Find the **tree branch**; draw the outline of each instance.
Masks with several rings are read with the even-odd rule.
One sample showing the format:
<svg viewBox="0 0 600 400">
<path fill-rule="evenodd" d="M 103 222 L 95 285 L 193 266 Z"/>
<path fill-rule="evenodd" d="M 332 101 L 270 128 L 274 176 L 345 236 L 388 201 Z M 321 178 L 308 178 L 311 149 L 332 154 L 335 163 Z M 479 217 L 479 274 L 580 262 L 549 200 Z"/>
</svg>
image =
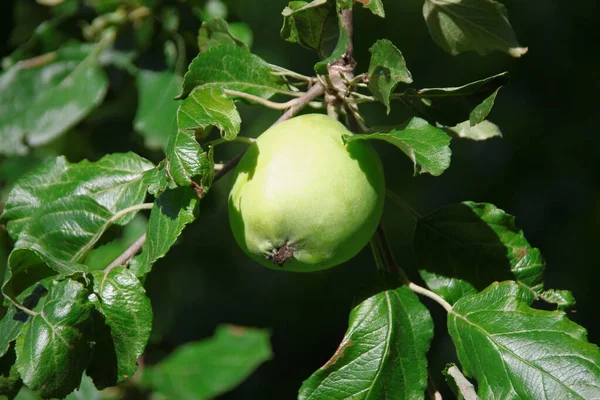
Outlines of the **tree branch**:
<svg viewBox="0 0 600 400">
<path fill-rule="evenodd" d="M 139 252 L 146 240 L 146 233 L 145 233 L 117 258 L 105 269 L 105 273 L 107 273 L 114 268 L 118 266 L 126 266 L 131 259 Z"/>
</svg>

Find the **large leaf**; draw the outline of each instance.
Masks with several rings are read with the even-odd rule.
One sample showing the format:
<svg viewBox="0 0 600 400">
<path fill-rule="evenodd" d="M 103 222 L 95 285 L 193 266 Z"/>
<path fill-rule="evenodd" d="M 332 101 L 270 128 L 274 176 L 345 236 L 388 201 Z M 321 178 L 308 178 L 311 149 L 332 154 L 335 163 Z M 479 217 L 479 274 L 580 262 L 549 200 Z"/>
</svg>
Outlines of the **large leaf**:
<svg viewBox="0 0 600 400">
<path fill-rule="evenodd" d="M 126 268 L 118 266 L 107 272 L 97 271 L 93 273 L 94 281 L 95 306 L 104 318 L 105 324 L 109 327 L 114 349 L 110 353 L 115 355 L 116 371 L 112 365 L 106 366 L 100 365 L 104 373 L 104 381 L 101 386 L 112 386 L 130 379 L 137 369 L 137 359 L 143 352 L 149 338 L 152 327 L 152 310 L 150 302 L 140 281 Z M 106 377 L 107 374 L 111 374 L 114 370 L 115 376 Z M 101 357 L 107 357 L 104 353 Z"/>
<path fill-rule="evenodd" d="M 136 131 L 143 135 L 146 147 L 153 149 L 165 149 L 167 145 L 169 138 L 177 129 L 176 119 L 177 109 L 179 105 L 173 98 L 178 95 L 181 82 L 180 77 L 173 73 L 168 71 L 156 72 L 148 70 L 142 70 L 137 73 L 138 103 L 138 107 L 134 122 L 134 127 Z"/>
<path fill-rule="evenodd" d="M 194 90 L 181 104 L 177 112 L 177 124 L 179 130 L 189 130 L 205 132 L 214 126 L 218 128 L 222 137 L 227 140 L 232 140 L 236 137 L 240 130 L 241 122 L 241 118 L 233 101 L 226 96 L 220 88 L 214 87 L 202 87 Z"/>
<path fill-rule="evenodd" d="M 406 63 L 402 54 L 389 40 L 383 39 L 377 41 L 369 50 L 371 53 L 371 58 L 367 76 L 369 81 L 368 88 L 374 96 L 386 106 L 388 115 L 390 110 L 390 96 L 400 82 L 408 83 L 412 83 L 412 76 L 406 66 Z"/>
<path fill-rule="evenodd" d="M 428 173 L 434 176 L 440 176 L 450 165 L 451 152 L 449 145 L 451 139 L 444 131 L 429 124 L 425 120 L 415 117 L 408 124 L 403 130 L 395 130 L 385 133 L 361 134 L 346 137 L 346 142 L 351 142 L 357 140 L 382 140 L 392 144 L 399 148 L 410 158 L 414 165 L 414 174 Z"/>
<path fill-rule="evenodd" d="M 155 262 L 166 254 L 177 239 L 186 225 L 194 221 L 197 211 L 198 198 L 194 192 L 188 188 L 179 188 L 165 191 L 155 202 L 151 212 L 147 228 L 147 239 L 142 248 L 142 253 L 133 259 L 130 264 L 130 268 L 133 273 L 138 276 L 143 276 L 148 273 Z"/>
<path fill-rule="evenodd" d="M 505 6 L 495 0 L 426 0 L 423 7 L 423 14 L 432 37 L 439 46 L 453 55 L 466 51 L 473 50 L 481 54 L 486 54 L 493 50 L 499 50 L 507 53 L 514 57 L 519 57 L 527 52 L 527 48 L 520 47 L 515 34 L 510 24 Z"/>
<path fill-rule="evenodd" d="M 18 181 L 9 194 L 2 217 L 6 222 L 10 235 L 16 240 L 31 218 L 37 215 L 41 206 L 59 199 L 64 199 L 78 195 L 87 195 L 111 212 L 115 213 L 131 206 L 142 202 L 146 194 L 146 189 L 142 179 L 144 172 L 152 168 L 152 164 L 147 160 L 132 153 L 106 155 L 97 162 L 90 162 L 85 160 L 75 164 L 69 163 L 65 158 L 61 156 L 30 173 Z M 118 222 L 126 224 L 134 215 L 128 215 Z"/>
<path fill-rule="evenodd" d="M 240 39 L 252 38 L 252 32 L 246 24 L 242 23 L 236 23 L 232 24 L 231 29 L 229 24 L 224 20 L 220 18 L 216 18 L 203 22 L 198 35 L 198 46 L 201 51 L 205 51 L 211 48 L 227 44 L 231 44 L 239 46 L 247 50 L 249 49 L 249 44 Z M 240 35 L 243 37 L 238 39 L 232 29 L 237 32 L 245 32 L 245 35 Z"/>
<path fill-rule="evenodd" d="M 177 97 L 182 99 L 188 96 L 196 86 L 208 86 L 239 91 L 261 97 L 267 98 L 285 89 L 285 85 L 281 79 L 271 73 L 271 69 L 267 63 L 259 57 L 236 45 L 222 45 L 200 53 L 191 63 L 184 77 L 182 93 Z"/>
<path fill-rule="evenodd" d="M 171 354 L 158 364 L 145 369 L 142 379 L 143 384 L 151 387 L 154 391 L 172 399 L 192 399 L 197 400 L 210 399 L 233 388 L 245 379 L 261 364 L 271 358 L 271 352 L 268 333 L 262 330 L 232 326 L 219 326 L 213 337 L 199 342 L 184 345 Z"/>
<path fill-rule="evenodd" d="M 317 73 L 323 75 L 328 74 L 328 66 L 336 61 L 341 60 L 344 55 L 352 45 L 351 40 L 351 34 L 348 30 L 348 28 L 343 22 L 342 14 L 353 7 L 353 0 L 336 0 L 336 11 L 338 26 L 338 32 L 336 45 L 329 56 L 323 60 L 315 64 L 314 68 Z"/>
<path fill-rule="evenodd" d="M 39 313 L 31 318 L 27 323 L 16 343 L 17 367 L 23 381 L 29 388 L 39 393 L 44 397 L 64 397 L 79 386 L 82 374 L 90 359 L 92 348 L 88 332 L 90 312 L 93 307 L 88 298 L 89 292 L 79 283 L 72 280 L 66 280 L 61 282 L 55 281 L 51 286 Z"/>
<path fill-rule="evenodd" d="M 428 311 L 405 285 L 394 290 L 386 290 L 367 299 L 353 309 L 350 315 L 349 327 L 338 349 L 330 360 L 302 384 L 298 399 L 355 399 L 374 400 L 387 398 L 410 399 L 422 399 L 427 385 L 427 364 L 426 353 L 433 335 L 433 323 Z"/>
<path fill-rule="evenodd" d="M 478 380 L 478 395 L 483 399 L 593 399 L 600 398 L 600 352 L 597 346 L 587 341 L 585 329 L 567 319 L 563 312 L 555 311 L 551 312 L 533 309 L 521 300 L 522 288 L 513 282 L 493 283 L 481 293 L 464 297 L 457 302 L 448 316 L 448 328 L 457 350 L 457 354 L 466 375 Z"/>
<path fill-rule="evenodd" d="M 66 131 L 80 121 L 101 102 L 106 92 L 108 82 L 104 73 L 98 65 L 93 46 L 79 45 L 64 48 L 37 58 L 21 61 L 0 75 L 0 153 L 10 155 L 27 153 L 29 146 L 38 146 L 48 142 Z"/>
<path fill-rule="evenodd" d="M 316 51 L 320 56 L 324 56 L 324 47 L 327 37 L 326 33 L 328 24 L 332 18 L 335 18 L 335 8 L 332 1 L 322 0 L 315 0 L 311 2 L 303 1 L 292 1 L 286 6 L 282 12 L 283 18 L 283 25 L 280 32 L 282 38 L 287 41 L 293 43 L 297 43 L 306 48 Z"/>
<path fill-rule="evenodd" d="M 443 207 L 418 220 L 414 237 L 414 247 L 418 268 L 428 287 L 451 303 L 455 302 L 464 295 L 475 293 L 495 281 L 515 279 L 538 294 L 542 291 L 545 263 L 539 250 L 531 246 L 520 229 L 515 225 L 514 217 L 490 204 L 485 203 L 463 202 Z"/>
<path fill-rule="evenodd" d="M 416 114 L 432 122 L 437 122 L 447 126 L 453 126 L 469 119 L 471 126 L 481 123 L 487 116 L 493 107 L 495 99 L 500 88 L 508 83 L 508 74 L 506 72 L 458 87 L 443 88 L 411 89 L 393 96 L 401 100 Z"/>
</svg>

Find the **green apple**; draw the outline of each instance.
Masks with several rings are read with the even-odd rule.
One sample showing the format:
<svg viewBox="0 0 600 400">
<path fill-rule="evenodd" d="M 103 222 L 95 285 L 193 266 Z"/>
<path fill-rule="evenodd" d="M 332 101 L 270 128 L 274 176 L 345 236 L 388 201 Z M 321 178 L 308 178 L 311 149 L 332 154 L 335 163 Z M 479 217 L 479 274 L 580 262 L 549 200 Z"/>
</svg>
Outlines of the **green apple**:
<svg viewBox="0 0 600 400">
<path fill-rule="evenodd" d="M 355 256 L 369 241 L 376 229 L 382 214 L 385 191 L 383 168 L 376 152 L 364 141 L 355 141 L 345 144 L 342 137 L 352 134 L 339 122 L 325 115 L 311 114 L 293 118 L 269 128 L 247 149 L 234 174 L 234 182 L 229 198 L 229 218 L 232 231 L 237 242 L 246 254 L 267 267 L 290 271 L 314 271 L 333 267 Z"/>
</svg>

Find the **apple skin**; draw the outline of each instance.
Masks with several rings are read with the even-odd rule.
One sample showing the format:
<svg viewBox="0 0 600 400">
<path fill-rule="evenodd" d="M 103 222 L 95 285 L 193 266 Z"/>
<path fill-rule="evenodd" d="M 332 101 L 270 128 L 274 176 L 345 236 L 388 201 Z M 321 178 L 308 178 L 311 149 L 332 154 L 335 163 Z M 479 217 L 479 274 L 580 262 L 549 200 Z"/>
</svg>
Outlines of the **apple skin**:
<svg viewBox="0 0 600 400">
<path fill-rule="evenodd" d="M 342 137 L 351 134 L 341 123 L 323 114 L 307 114 L 280 123 L 268 129 L 248 149 L 236 169 L 229 198 L 229 220 L 235 239 L 244 252 L 262 265 L 279 270 L 306 272 L 330 268 L 350 259 L 366 246 L 376 229 L 382 215 L 385 193 L 383 169 L 379 157 L 366 141 L 355 141 L 344 145 Z"/>
</svg>

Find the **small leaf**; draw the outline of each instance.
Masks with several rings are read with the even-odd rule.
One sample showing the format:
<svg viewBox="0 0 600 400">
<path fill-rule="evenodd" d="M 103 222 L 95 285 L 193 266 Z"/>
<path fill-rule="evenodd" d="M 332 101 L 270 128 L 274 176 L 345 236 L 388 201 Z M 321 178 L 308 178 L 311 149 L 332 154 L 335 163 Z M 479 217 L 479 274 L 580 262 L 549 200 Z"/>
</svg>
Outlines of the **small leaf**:
<svg viewBox="0 0 600 400">
<path fill-rule="evenodd" d="M 220 18 L 216 18 L 203 22 L 198 35 L 198 46 L 201 52 L 217 46 L 229 44 L 236 45 L 247 50 L 249 49 L 249 45 L 239 38 L 235 36 L 227 22 Z M 243 23 L 237 23 L 235 30 L 244 34 L 243 36 L 251 41 L 252 33 L 249 27 Z"/>
<path fill-rule="evenodd" d="M 472 383 L 466 379 L 459 369 L 455 364 L 450 364 L 446 366 L 443 372 L 447 382 L 451 388 L 458 400 L 480 400 Z"/>
<path fill-rule="evenodd" d="M 369 50 L 371 53 L 371 59 L 367 76 L 369 80 L 368 87 L 373 95 L 386 106 L 388 115 L 390 111 L 390 96 L 399 82 L 412 83 L 412 78 L 411 74 L 407 68 L 406 63 L 402 54 L 389 40 L 383 39 L 376 42 Z"/>
<path fill-rule="evenodd" d="M 79 386 L 82 374 L 91 357 L 91 344 L 88 337 L 89 321 L 92 305 L 87 299 L 89 292 L 79 283 L 72 280 L 66 280 L 61 282 L 55 281 L 50 287 L 39 314 L 32 317 L 26 325 L 16 343 L 17 363 L 18 370 L 25 385 L 45 397 L 63 397 L 70 393 Z"/>
<path fill-rule="evenodd" d="M 385 13 L 383 5 L 382 0 L 354 0 L 357 2 L 363 5 L 363 9 L 364 8 L 370 9 L 373 14 L 382 18 L 385 18 Z"/>
<path fill-rule="evenodd" d="M 540 299 L 548 303 L 556 304 L 559 310 L 563 310 L 574 307 L 576 303 L 576 301 L 573 295 L 570 291 L 566 290 L 560 290 L 550 289 L 546 290 L 540 294 Z"/>
<path fill-rule="evenodd" d="M 331 359 L 302 384 L 299 395 L 300 400 L 319 399 L 392 399 L 421 399 L 427 386 L 427 364 L 426 353 L 433 335 L 433 322 L 427 309 L 405 285 L 397 289 L 383 291 L 367 299 L 353 309 L 350 315 L 349 327 L 340 345 Z"/>
<path fill-rule="evenodd" d="M 373 139 L 386 141 L 400 148 L 414 163 L 414 175 L 428 173 L 434 176 L 439 176 L 449 167 L 450 163 L 451 151 L 449 147 L 450 137 L 442 130 L 428 124 L 425 120 L 415 117 L 408 124 L 404 130 L 393 130 L 387 133 L 360 134 L 351 136 L 346 138 L 347 143 L 357 140 L 369 140 Z"/>
<path fill-rule="evenodd" d="M 99 391 L 94 385 L 92 379 L 85 375 L 84 375 L 81 381 L 79 388 L 65 398 L 65 400 L 102 400 L 103 398 L 102 394 Z"/>
<path fill-rule="evenodd" d="M 282 80 L 271 73 L 271 69 L 267 63 L 259 57 L 236 45 L 221 45 L 200 53 L 191 63 L 183 81 L 183 90 L 177 99 L 184 99 L 191 93 L 194 88 L 201 86 L 214 87 L 239 91 L 265 98 L 269 97 L 286 89 Z"/>
<path fill-rule="evenodd" d="M 29 146 L 37 147 L 48 142 L 65 132 L 87 116 L 102 100 L 107 90 L 108 80 L 97 62 L 93 47 L 85 45 L 72 45 L 69 47 L 32 59 L 21 61 L 0 75 L 0 143 L 0 154 L 11 155 L 26 154 Z"/>
<path fill-rule="evenodd" d="M 453 126 L 469 119 L 471 126 L 481 123 L 487 116 L 493 107 L 495 99 L 500 88 L 508 83 L 508 74 L 506 72 L 458 87 L 444 88 L 410 89 L 393 97 L 401 100 L 416 114 L 432 122 L 438 122 L 443 125 Z"/>
<path fill-rule="evenodd" d="M 331 1 L 323 0 L 315 0 L 310 3 L 306 1 L 292 1 L 286 6 L 282 12 L 284 21 L 280 33 L 282 38 L 287 41 L 293 43 L 297 43 L 304 47 L 317 52 L 320 56 L 324 56 L 324 48 L 327 36 L 327 28 L 328 24 L 334 16 L 335 9 Z"/>
<path fill-rule="evenodd" d="M 179 130 L 193 130 L 201 132 L 208 132 L 214 125 L 218 128 L 222 137 L 226 140 L 232 140 L 236 137 L 240 130 L 241 122 L 241 118 L 233 101 L 226 96 L 220 88 L 214 87 L 202 87 L 194 90 L 181 104 L 177 112 L 177 122 Z"/>
<path fill-rule="evenodd" d="M 152 310 L 150 302 L 140 281 L 128 269 L 118 266 L 107 272 L 97 271 L 93 273 L 94 281 L 94 291 L 96 298 L 94 305 L 104 317 L 105 322 L 110 329 L 117 365 L 116 374 L 114 381 L 105 386 L 112 386 L 126 381 L 131 378 L 137 369 L 137 359 L 143 353 L 149 338 L 152 327 Z"/>
<path fill-rule="evenodd" d="M 414 249 L 418 267 L 422 277 L 429 288 L 452 304 L 464 295 L 476 293 L 495 281 L 515 279 L 538 294 L 542 291 L 545 263 L 538 249 L 532 247 L 526 239 L 522 231 L 515 225 L 514 217 L 488 203 L 464 202 L 445 206 L 418 220 L 414 237 Z"/>
<path fill-rule="evenodd" d="M 147 239 L 142 248 L 142 252 L 131 261 L 130 266 L 131 271 L 138 277 L 143 276 L 150 272 L 152 265 L 166 254 L 177 239 L 186 225 L 194 221 L 196 217 L 197 211 L 198 197 L 190 188 L 177 188 L 165 192 L 156 200 L 151 212 L 147 228 Z"/>
<path fill-rule="evenodd" d="M 232 389 L 245 379 L 261 364 L 272 357 L 268 333 L 263 330 L 233 326 L 219 326 L 212 338 L 198 342 L 186 344 L 177 349 L 161 362 L 151 367 L 145 369 L 142 378 L 142 385 L 151 387 L 153 391 L 172 399 L 193 399 L 200 400 L 213 398 Z"/>
<path fill-rule="evenodd" d="M 527 53 L 527 48 L 520 47 L 515 34 L 510 24 L 505 6 L 497 1 L 491 0 L 426 0 L 423 7 L 423 14 L 433 40 L 444 50 L 454 55 L 467 51 L 473 50 L 481 54 L 486 54 L 493 50 L 499 50 L 509 54 L 514 57 L 519 57 Z"/>
<path fill-rule="evenodd" d="M 96 162 L 90 162 L 86 160 L 73 164 L 68 162 L 65 157 L 59 157 L 32 172 L 19 180 L 12 189 L 7 199 L 2 219 L 8 221 L 7 228 L 12 238 L 16 240 L 21 232 L 33 217 L 37 215 L 41 206 L 57 200 L 79 195 L 87 195 L 111 212 L 115 213 L 133 205 L 141 203 L 146 195 L 146 189 L 142 179 L 144 172 L 152 168 L 152 164 L 147 160 L 133 153 L 108 154 Z M 126 224 L 134 215 L 128 215 L 118 222 Z"/>
<path fill-rule="evenodd" d="M 521 300 L 523 288 L 512 281 L 493 284 L 479 294 L 465 296 L 458 301 L 448 315 L 448 329 L 456 346 L 457 354 L 466 376 L 473 377 L 478 380 L 478 395 L 483 399 L 501 398 L 546 399 L 589 399 L 600 398 L 600 352 L 597 346 L 588 342 L 585 329 L 567 319 L 563 312 L 535 310 Z"/>
<path fill-rule="evenodd" d="M 134 121 L 134 129 L 144 137 L 145 146 L 153 150 L 166 148 L 170 135 L 177 130 L 176 116 L 179 103 L 173 99 L 178 93 L 181 84 L 181 80 L 176 74 L 166 71 L 160 72 L 156 72 L 148 70 L 140 70 L 137 74 L 138 102 L 138 107 Z"/>
<path fill-rule="evenodd" d="M 445 131 L 458 137 L 477 141 L 481 141 L 496 137 L 502 137 L 502 134 L 498 126 L 487 120 L 485 120 L 473 126 L 472 127 L 469 121 L 465 121 L 453 127 L 444 128 Z"/>
</svg>

